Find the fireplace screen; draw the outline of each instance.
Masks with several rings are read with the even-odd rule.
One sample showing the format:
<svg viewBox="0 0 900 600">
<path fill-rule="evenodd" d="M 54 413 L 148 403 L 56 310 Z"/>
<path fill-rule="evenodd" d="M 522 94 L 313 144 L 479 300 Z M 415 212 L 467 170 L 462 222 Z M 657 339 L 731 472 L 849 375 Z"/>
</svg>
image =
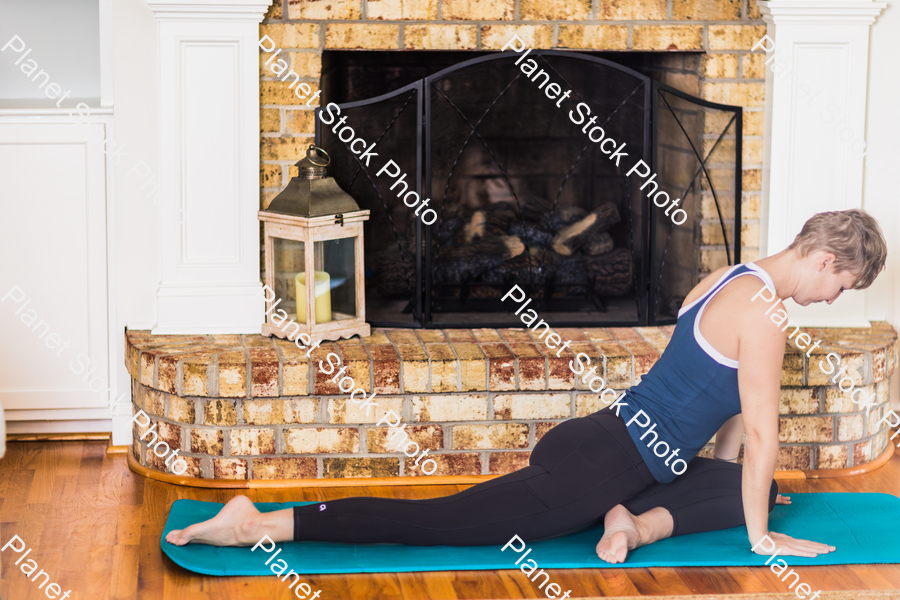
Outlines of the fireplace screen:
<svg viewBox="0 0 900 600">
<path fill-rule="evenodd" d="M 732 264 L 740 260 L 741 108 L 714 104 L 695 98 L 605 59 L 571 52 L 535 51 L 517 65 L 518 54 L 490 54 L 454 65 L 380 97 L 317 109 L 316 140 L 332 155 L 333 177 L 371 216 L 365 226 L 366 312 L 372 325 L 443 328 L 517 326 L 516 305 L 502 297 L 514 284 L 523 289 L 542 318 L 556 326 L 626 326 L 674 323 L 679 306 L 699 276 L 701 235 Z"/>
</svg>

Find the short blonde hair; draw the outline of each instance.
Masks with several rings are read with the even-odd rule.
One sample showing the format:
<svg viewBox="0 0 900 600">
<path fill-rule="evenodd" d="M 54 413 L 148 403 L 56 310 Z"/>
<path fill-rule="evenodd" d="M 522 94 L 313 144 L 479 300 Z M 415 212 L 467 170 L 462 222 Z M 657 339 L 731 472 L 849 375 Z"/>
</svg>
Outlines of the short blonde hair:
<svg viewBox="0 0 900 600">
<path fill-rule="evenodd" d="M 870 286 L 876 277 L 884 267 L 887 253 L 887 244 L 880 227 L 875 219 L 862 209 L 817 213 L 808 220 L 789 248 L 797 250 L 803 257 L 815 250 L 827 251 L 835 256 L 834 268 L 836 272 L 848 271 L 857 275 L 852 289 L 864 289 Z"/>
</svg>

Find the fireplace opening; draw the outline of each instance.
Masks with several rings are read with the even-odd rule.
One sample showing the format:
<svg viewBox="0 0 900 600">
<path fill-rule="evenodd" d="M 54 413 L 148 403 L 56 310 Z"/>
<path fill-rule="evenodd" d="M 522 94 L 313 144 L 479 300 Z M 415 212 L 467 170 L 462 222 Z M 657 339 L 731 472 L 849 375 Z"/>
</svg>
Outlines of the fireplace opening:
<svg viewBox="0 0 900 600">
<path fill-rule="evenodd" d="M 338 103 L 341 115 L 324 114 L 333 126 L 316 121 L 316 141 L 332 155 L 332 176 L 371 216 L 365 226 L 366 316 L 372 325 L 432 328 L 522 326 L 515 303 L 500 300 L 513 285 L 521 286 L 542 318 L 556 326 L 628 326 L 671 323 L 700 272 L 700 232 L 713 212 L 731 263 L 739 261 L 741 110 L 696 99 L 699 59 L 697 53 L 589 53 L 534 51 L 528 57 L 537 67 L 527 74 L 515 63 L 519 55 L 478 52 L 324 52 L 321 104 Z M 368 165 L 337 134 L 347 125 L 379 154 Z M 438 219 L 426 226 L 414 209 L 427 197 Z M 662 200 L 675 200 L 687 216 L 682 224 L 674 225 Z M 640 161 L 649 169 L 626 173 Z M 550 81 L 560 90 L 552 97 Z"/>
</svg>

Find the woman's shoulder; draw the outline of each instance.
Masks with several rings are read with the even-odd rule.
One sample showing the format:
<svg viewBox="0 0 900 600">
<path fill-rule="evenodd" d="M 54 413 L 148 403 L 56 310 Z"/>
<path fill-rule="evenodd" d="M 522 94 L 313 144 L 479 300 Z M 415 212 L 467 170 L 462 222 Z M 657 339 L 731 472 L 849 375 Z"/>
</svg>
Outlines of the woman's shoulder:
<svg viewBox="0 0 900 600">
<path fill-rule="evenodd" d="M 743 342 L 761 343 L 774 345 L 783 344 L 786 336 L 775 323 L 771 321 L 766 311 L 773 306 L 760 298 L 769 298 L 770 294 L 761 295 L 760 290 L 769 284 L 751 268 L 741 276 L 735 277 L 722 287 L 710 303 L 704 315 L 704 319 L 711 319 L 715 326 L 726 327 Z M 718 280 L 713 272 L 707 279 L 712 280 L 710 287 Z M 729 268 L 720 271 L 724 274 Z"/>
<path fill-rule="evenodd" d="M 715 270 L 699 282 L 686 297 L 682 306 L 686 306 L 704 295 L 733 267 L 731 266 L 726 266 Z"/>
</svg>

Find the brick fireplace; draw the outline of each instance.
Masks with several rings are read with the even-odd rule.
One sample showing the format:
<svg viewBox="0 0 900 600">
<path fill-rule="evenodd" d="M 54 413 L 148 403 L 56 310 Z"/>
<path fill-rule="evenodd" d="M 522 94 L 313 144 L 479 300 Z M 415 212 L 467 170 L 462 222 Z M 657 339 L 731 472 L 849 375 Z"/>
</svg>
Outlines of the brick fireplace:
<svg viewBox="0 0 900 600">
<path fill-rule="evenodd" d="M 638 3 L 547 0 L 411 0 L 275 1 L 260 27 L 260 36 L 269 35 L 292 69 L 315 91 L 321 90 L 322 54 L 332 50 L 409 50 L 476 51 L 499 50 L 514 33 L 532 48 L 618 53 L 659 52 L 664 57 L 653 76 L 682 91 L 710 101 L 743 106 L 741 236 L 743 261 L 753 261 L 758 256 L 764 94 L 764 54 L 749 48 L 767 31 L 754 0 L 701 2 L 654 0 Z M 314 104 L 307 106 L 263 64 L 272 55 L 260 52 L 261 205 L 263 209 L 288 182 L 291 167 L 312 140 L 315 131 Z M 725 247 L 712 198 L 705 194 L 700 208 L 699 273 L 707 273 L 727 263 Z M 462 62 L 468 53 L 460 52 Z"/>
</svg>

